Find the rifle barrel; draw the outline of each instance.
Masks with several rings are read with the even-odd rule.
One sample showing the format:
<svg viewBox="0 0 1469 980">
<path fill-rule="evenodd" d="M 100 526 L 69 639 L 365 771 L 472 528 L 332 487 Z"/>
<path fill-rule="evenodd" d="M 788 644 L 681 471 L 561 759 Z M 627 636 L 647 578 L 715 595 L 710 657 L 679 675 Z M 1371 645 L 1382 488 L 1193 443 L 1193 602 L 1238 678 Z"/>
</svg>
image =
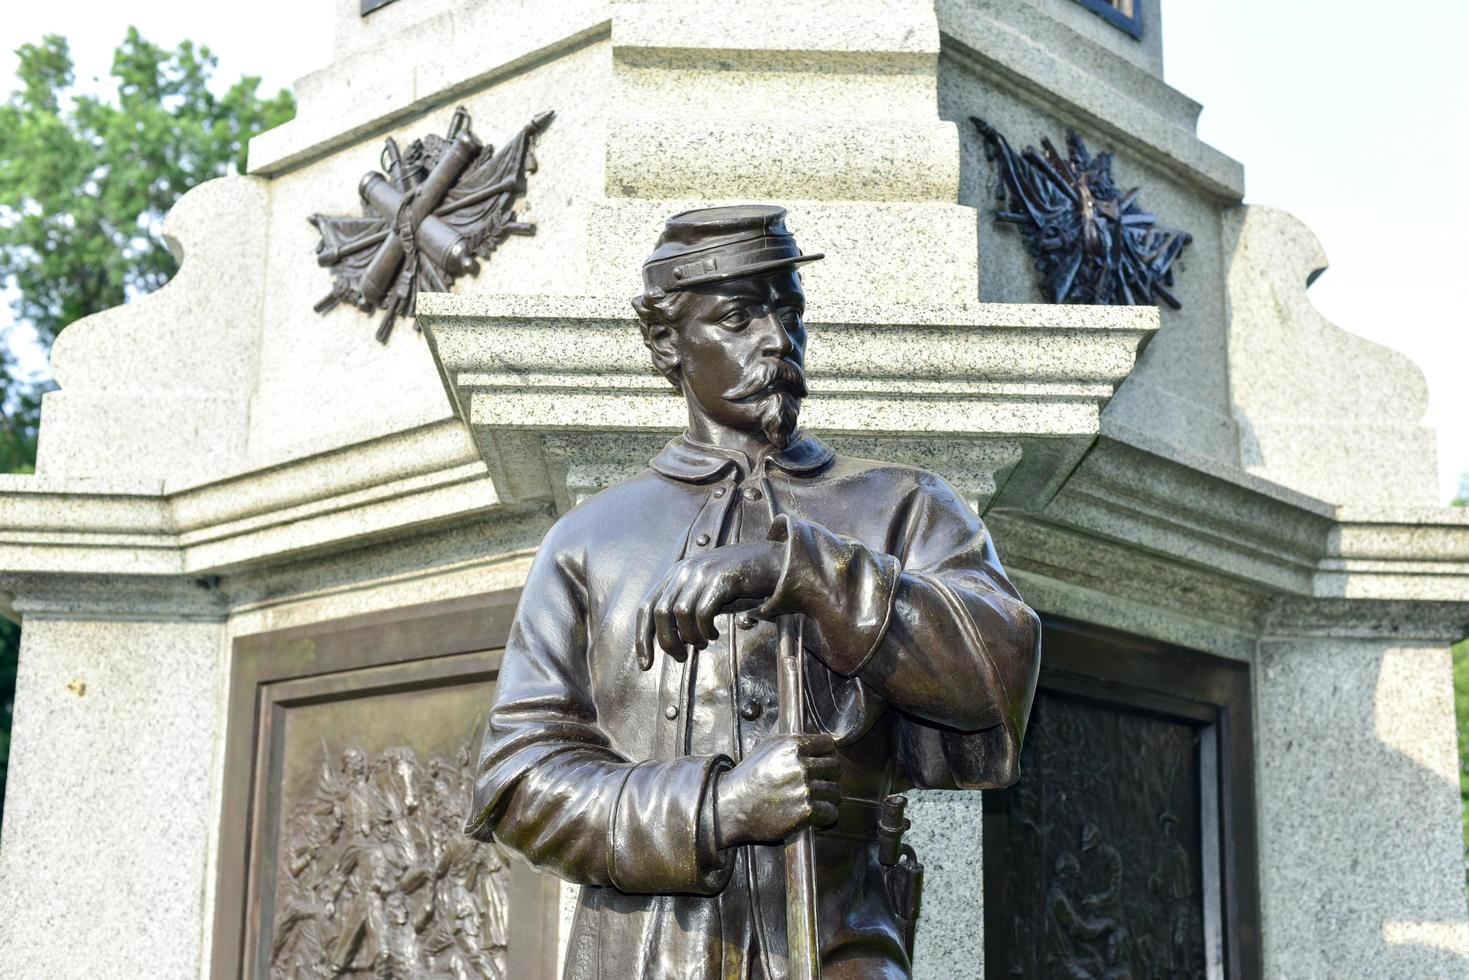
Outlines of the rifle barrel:
<svg viewBox="0 0 1469 980">
<path fill-rule="evenodd" d="M 813 832 L 809 826 L 794 834 L 785 844 L 788 960 L 789 980 L 820 980 L 820 950 L 818 937 Z M 779 725 L 783 732 L 798 733 L 804 731 L 804 670 L 800 622 L 796 614 L 779 617 L 778 678 Z"/>
<path fill-rule="evenodd" d="M 493 196 L 513 190 L 517 190 L 521 180 L 515 176 L 500 181 L 490 186 L 475 192 L 460 200 L 450 203 L 441 204 L 433 213 L 437 216 L 446 215 L 482 202 Z"/>
</svg>

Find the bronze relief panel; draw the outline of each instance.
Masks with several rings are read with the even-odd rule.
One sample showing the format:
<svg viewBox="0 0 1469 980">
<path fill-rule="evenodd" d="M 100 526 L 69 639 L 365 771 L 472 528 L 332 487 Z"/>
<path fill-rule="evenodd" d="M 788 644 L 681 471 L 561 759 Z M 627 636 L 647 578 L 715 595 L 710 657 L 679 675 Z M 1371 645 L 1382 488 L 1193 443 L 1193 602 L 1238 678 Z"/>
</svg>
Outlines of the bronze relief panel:
<svg viewBox="0 0 1469 980">
<path fill-rule="evenodd" d="M 269 909 L 270 929 L 261 931 L 256 957 L 274 980 L 338 975 L 504 977 L 509 865 L 497 848 L 479 849 L 462 835 L 470 777 L 469 736 L 457 732 L 492 693 L 486 654 L 467 654 L 435 667 L 451 667 L 444 684 L 413 690 L 397 690 L 396 678 L 412 669 L 395 665 L 357 673 L 358 698 L 333 699 L 341 680 L 336 674 L 294 682 L 270 694 L 280 708 L 278 791 L 268 807 L 266 836 L 276 839 L 272 886 L 261 891 L 262 923 Z"/>
<path fill-rule="evenodd" d="M 1007 865 L 1000 896 L 986 896 L 1005 903 L 1011 923 L 1006 970 L 1013 976 L 1115 977 L 1203 980 L 1205 960 L 1201 860 L 1199 732 L 1195 726 L 1042 691 L 1035 704 L 1022 765 L 1024 776 L 1007 800 L 1014 860 Z"/>
<path fill-rule="evenodd" d="M 477 722 L 493 694 L 512 596 L 502 595 L 420 607 L 298 630 L 242 638 L 236 644 L 216 935 L 215 976 L 291 980 L 328 977 L 443 978 L 554 977 L 556 885 L 498 850 L 463 837 Z"/>
<path fill-rule="evenodd" d="M 1230 980 L 1258 975 L 1258 898 L 1256 886 L 1248 668 L 1242 664 L 1054 618 L 1045 621 L 1045 658 L 1021 758 L 1020 779 L 1012 788 L 985 794 L 986 975 L 990 980 L 1063 977 L 1073 980 Z"/>
</svg>

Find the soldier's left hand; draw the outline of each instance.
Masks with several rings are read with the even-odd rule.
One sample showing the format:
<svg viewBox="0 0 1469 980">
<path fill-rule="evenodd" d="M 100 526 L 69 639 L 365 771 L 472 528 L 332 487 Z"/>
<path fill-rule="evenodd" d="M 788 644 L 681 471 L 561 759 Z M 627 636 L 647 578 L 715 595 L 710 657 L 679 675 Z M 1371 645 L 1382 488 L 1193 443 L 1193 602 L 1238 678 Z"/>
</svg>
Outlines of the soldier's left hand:
<svg viewBox="0 0 1469 980">
<path fill-rule="evenodd" d="M 783 546 L 777 542 L 762 541 L 721 546 L 679 561 L 648 594 L 639 612 L 636 641 L 639 664 L 646 670 L 653 664 L 653 642 L 677 659 L 683 659 L 689 646 L 701 650 L 719 635 L 714 620 L 722 613 L 753 609 L 770 597 L 778 584 L 784 560 Z"/>
</svg>

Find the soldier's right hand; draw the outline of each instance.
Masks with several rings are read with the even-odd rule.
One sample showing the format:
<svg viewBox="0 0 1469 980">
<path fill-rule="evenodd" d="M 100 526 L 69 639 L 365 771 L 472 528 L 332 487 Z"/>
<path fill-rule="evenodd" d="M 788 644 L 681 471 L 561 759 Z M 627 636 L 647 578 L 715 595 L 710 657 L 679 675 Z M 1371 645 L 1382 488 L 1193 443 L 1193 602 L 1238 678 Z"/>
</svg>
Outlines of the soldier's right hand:
<svg viewBox="0 0 1469 980">
<path fill-rule="evenodd" d="M 719 848 L 748 843 L 778 843 L 805 826 L 825 826 L 835 822 L 840 791 L 836 780 L 841 770 L 834 741 L 830 735 L 806 734 L 784 734 L 767 737 L 737 767 L 718 776 L 715 801 Z"/>
</svg>

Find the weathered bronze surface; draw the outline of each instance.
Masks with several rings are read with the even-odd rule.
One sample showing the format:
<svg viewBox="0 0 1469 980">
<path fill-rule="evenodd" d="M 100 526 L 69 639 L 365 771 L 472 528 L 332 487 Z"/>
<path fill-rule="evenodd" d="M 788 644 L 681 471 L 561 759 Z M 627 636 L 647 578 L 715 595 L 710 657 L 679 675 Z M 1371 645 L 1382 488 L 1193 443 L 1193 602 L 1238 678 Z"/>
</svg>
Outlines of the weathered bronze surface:
<svg viewBox="0 0 1469 980">
<path fill-rule="evenodd" d="M 1022 764 L 1026 777 L 1011 791 L 1010 814 L 1020 852 L 1010 865 L 1002 892 L 985 898 L 1006 905 L 1016 940 L 1011 946 L 1007 973 L 1014 976 L 1131 977 L 1140 980 L 1203 980 L 1204 954 L 1200 857 L 1198 736 L 1195 727 L 1043 693 L 1035 703 Z"/>
<path fill-rule="evenodd" d="M 1020 782 L 1002 792 L 986 794 L 985 857 L 986 976 L 992 979 L 1065 977 L 1080 980 L 1241 980 L 1258 975 L 1248 673 L 1244 665 L 1059 620 L 1047 620 L 1044 633 L 1047 651 L 1022 758 Z"/>
<path fill-rule="evenodd" d="M 506 649 L 485 736 L 468 834 L 524 855 L 532 864 L 583 886 L 565 968 L 567 978 L 908 977 L 919 858 L 901 843 L 903 788 L 993 788 L 1014 781 L 1038 666 L 1039 622 L 1006 578 L 984 525 L 944 480 L 911 467 L 839 456 L 796 425 L 805 387 L 804 296 L 795 266 L 820 257 L 801 254 L 777 207 L 745 206 L 692 211 L 671 218 L 644 269 L 644 292 L 633 301 L 654 365 L 686 398 L 690 426 L 639 475 L 587 500 L 552 527 L 534 562 Z"/>
<path fill-rule="evenodd" d="M 491 696 L 516 597 L 513 592 L 453 600 L 238 638 L 232 660 L 212 975 L 217 980 L 324 977 L 493 977 L 496 966 L 517 980 L 551 980 L 555 975 L 557 883 L 497 850 L 478 847 L 458 833 L 468 809 L 466 754 L 486 699 Z"/>
<path fill-rule="evenodd" d="M 383 173 L 371 171 L 358 184 L 364 207 L 362 217 L 313 214 L 309 220 L 323 235 L 317 249 L 318 264 L 333 270 L 333 288 L 314 308 L 323 314 L 345 301 L 365 311 L 385 310 L 375 337 L 385 343 L 398 316 L 413 314 L 418 291 L 449 291 L 456 277 L 478 273 L 478 258 L 487 259 L 510 234 L 533 235 L 534 225 L 518 221 L 510 206 L 526 188 L 526 174 L 537 170 L 532 143 L 553 118 L 553 111 L 538 115 L 499 150 L 481 143 L 471 130 L 469 114 L 462 106 L 455 111 L 445 138 L 431 134 L 410 144 L 405 152 L 389 137 L 382 154 Z"/>
<path fill-rule="evenodd" d="M 373 756 L 352 745 L 335 754 L 324 743 L 320 772 L 310 796 L 295 803 L 277 859 L 275 909 L 269 975 L 280 980 L 368 973 L 376 977 L 505 978 L 506 972 L 509 866 L 496 847 L 477 849 L 460 834 L 472 775 L 467 742 L 452 758 L 437 754 L 424 763 L 410 746 L 394 746 Z"/>
<path fill-rule="evenodd" d="M 1117 305 L 1157 304 L 1160 300 L 1176 310 L 1181 305 L 1172 292 L 1174 262 L 1192 239 L 1190 234 L 1158 226 L 1156 216 L 1141 209 L 1138 187 L 1122 193 L 1113 182 L 1109 151 L 1091 157 L 1078 134 L 1068 130 L 1064 156 L 1044 137 L 1041 152 L 1030 146 L 1017 154 L 1002 135 L 982 119 L 970 117 L 985 142 L 987 159 L 1000 165 L 997 220 L 1018 224 L 1041 277 L 1043 293 L 1053 302 Z"/>
</svg>

